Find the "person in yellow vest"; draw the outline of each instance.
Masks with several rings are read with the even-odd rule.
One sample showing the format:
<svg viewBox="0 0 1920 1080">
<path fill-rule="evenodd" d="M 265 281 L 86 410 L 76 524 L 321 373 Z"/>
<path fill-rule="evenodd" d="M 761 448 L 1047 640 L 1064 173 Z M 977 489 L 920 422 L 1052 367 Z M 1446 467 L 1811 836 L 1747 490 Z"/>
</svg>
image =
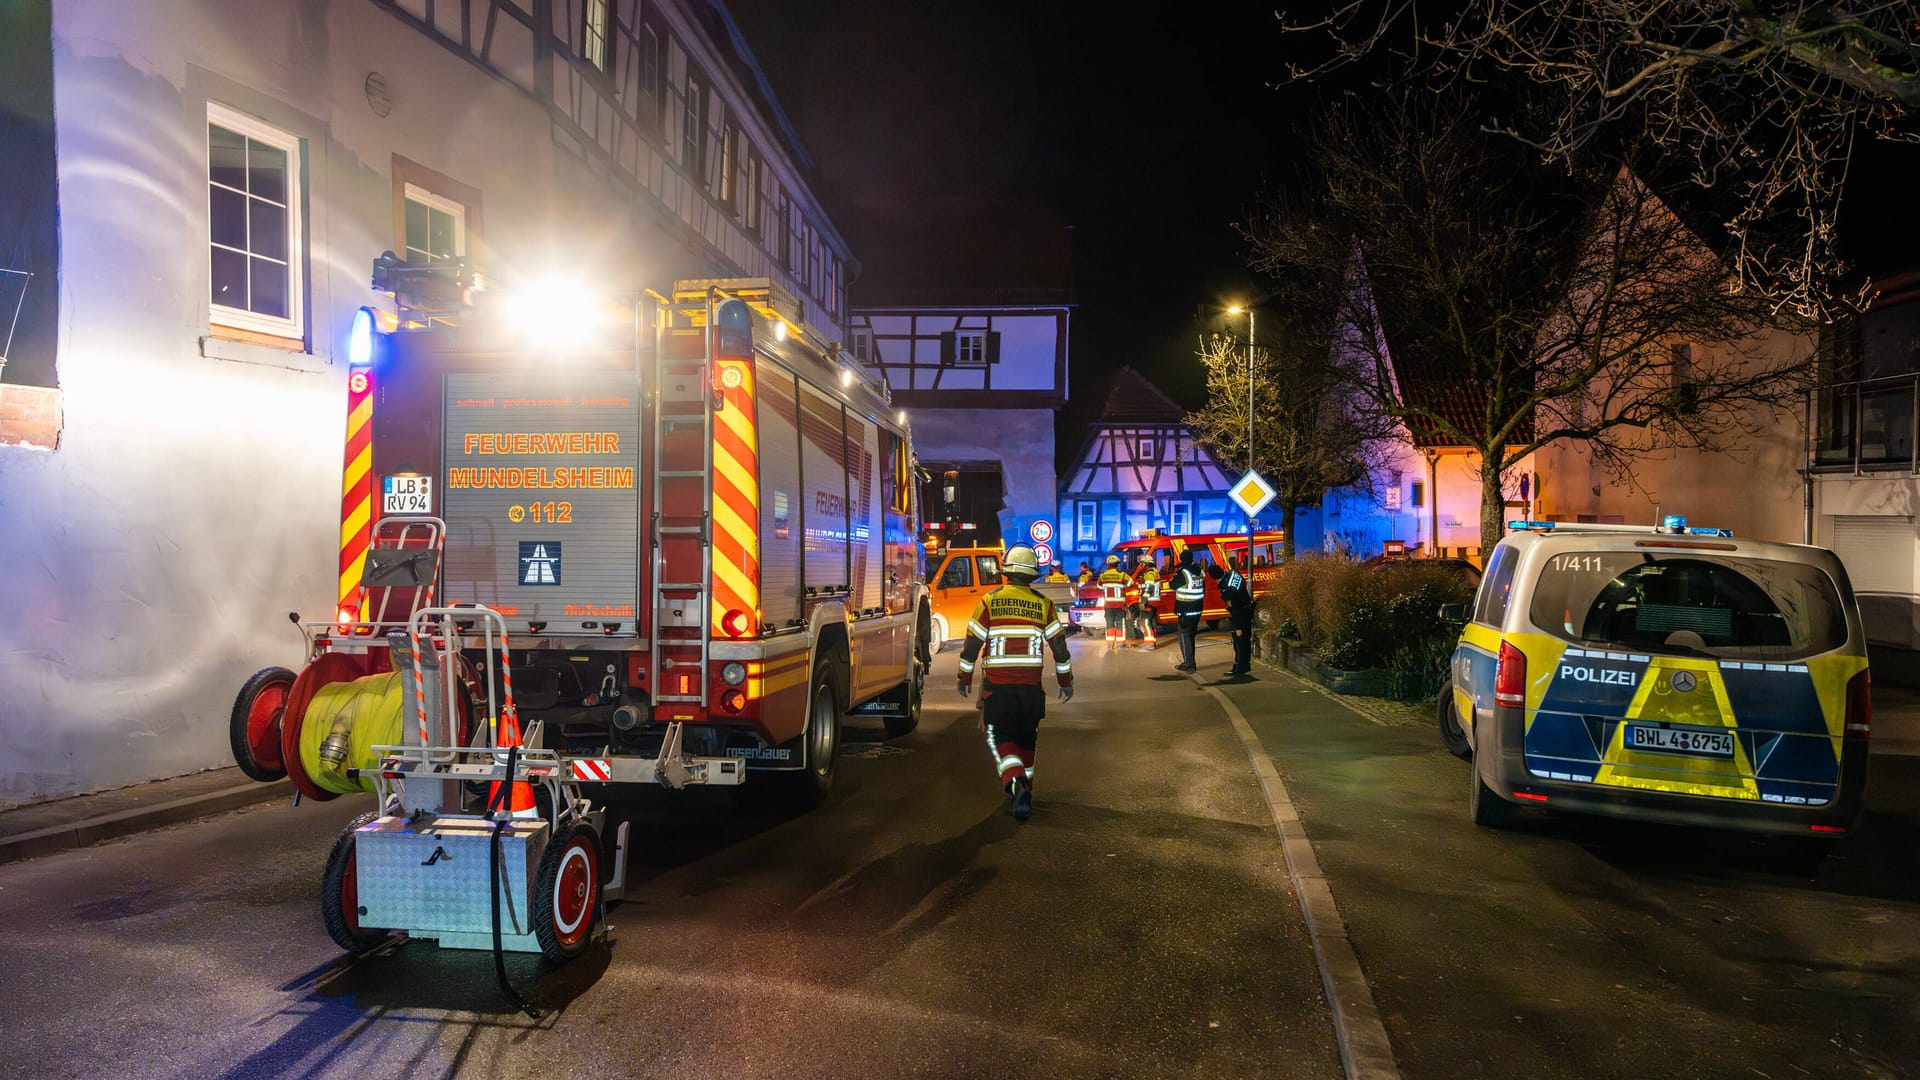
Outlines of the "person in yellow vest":
<svg viewBox="0 0 1920 1080">
<path fill-rule="evenodd" d="M 1069 581 L 1060 562 L 1056 562 L 1052 564 L 1051 571 L 1045 580 L 1050 583 L 1064 583 Z"/>
<path fill-rule="evenodd" d="M 1047 705 L 1041 675 L 1050 649 L 1061 703 L 1073 697 L 1071 659 L 1066 640 L 1067 622 L 1051 600 L 1030 588 L 1039 568 L 1033 550 L 1022 545 L 1009 549 L 1001 565 L 1007 584 L 986 595 L 973 611 L 959 662 L 957 690 L 968 697 L 976 667 L 984 670 L 981 694 L 982 727 L 1016 819 L 1024 822 L 1030 817 L 1037 731 Z"/>
<path fill-rule="evenodd" d="M 1140 599 L 1139 612 L 1142 644 L 1149 652 L 1157 648 L 1157 609 L 1161 591 L 1158 567 L 1150 555 L 1146 560 L 1138 580 Z"/>
<path fill-rule="evenodd" d="M 1101 592 L 1101 601 L 1106 620 L 1106 640 L 1107 650 L 1110 654 L 1122 647 L 1126 614 L 1126 591 L 1131 582 L 1127 574 L 1119 568 L 1119 558 L 1117 554 L 1107 556 L 1107 566 L 1098 579 Z"/>
<path fill-rule="evenodd" d="M 1083 561 L 1081 565 L 1078 577 L 1075 582 L 1076 590 L 1083 588 L 1093 580 L 1094 575 L 1089 563 Z"/>
</svg>

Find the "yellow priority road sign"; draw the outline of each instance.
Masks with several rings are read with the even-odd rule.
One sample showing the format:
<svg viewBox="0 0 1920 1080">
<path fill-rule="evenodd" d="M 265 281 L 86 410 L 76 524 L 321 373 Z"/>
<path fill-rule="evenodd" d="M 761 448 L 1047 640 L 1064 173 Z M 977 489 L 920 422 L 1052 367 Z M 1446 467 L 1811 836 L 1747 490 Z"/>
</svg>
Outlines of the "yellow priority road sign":
<svg viewBox="0 0 1920 1080">
<path fill-rule="evenodd" d="M 1257 516 L 1276 496 L 1277 492 L 1257 471 L 1249 470 L 1229 489 L 1229 496 L 1249 517 Z"/>
</svg>

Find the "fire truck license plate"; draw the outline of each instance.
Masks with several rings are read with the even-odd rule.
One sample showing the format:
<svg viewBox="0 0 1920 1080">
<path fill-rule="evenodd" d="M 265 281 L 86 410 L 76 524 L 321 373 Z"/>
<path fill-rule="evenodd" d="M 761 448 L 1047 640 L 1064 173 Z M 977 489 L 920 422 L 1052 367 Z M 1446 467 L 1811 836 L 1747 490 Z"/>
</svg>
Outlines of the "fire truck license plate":
<svg viewBox="0 0 1920 1080">
<path fill-rule="evenodd" d="M 432 514 L 431 481 L 429 477 L 417 475 L 394 475 L 383 477 L 383 496 L 382 513 L 387 515 L 400 514 Z"/>
</svg>

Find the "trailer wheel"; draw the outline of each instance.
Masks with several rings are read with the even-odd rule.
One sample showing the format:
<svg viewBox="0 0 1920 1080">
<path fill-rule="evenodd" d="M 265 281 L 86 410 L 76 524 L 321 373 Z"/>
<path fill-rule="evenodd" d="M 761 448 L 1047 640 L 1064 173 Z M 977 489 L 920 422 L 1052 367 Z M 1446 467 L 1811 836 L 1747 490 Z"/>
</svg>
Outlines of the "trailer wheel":
<svg viewBox="0 0 1920 1080">
<path fill-rule="evenodd" d="M 281 754 L 281 725 L 286 703 L 295 679 L 294 672 L 282 667 L 268 667 L 252 675 L 241 688 L 230 713 L 230 745 L 236 762 L 246 776 L 256 781 L 269 782 L 278 780 L 286 775 Z"/>
<path fill-rule="evenodd" d="M 831 668 L 823 663 L 815 670 L 805 740 L 805 769 L 799 775 L 799 800 L 805 807 L 816 807 L 825 803 L 830 796 L 836 768 L 840 734 L 839 696 Z"/>
<path fill-rule="evenodd" d="M 359 920 L 362 909 L 358 903 L 357 882 L 356 830 L 377 819 L 379 814 L 369 812 L 354 818 L 337 838 L 325 864 L 320 897 L 322 916 L 329 935 L 342 949 L 357 955 L 367 952 L 386 941 L 391 934 L 388 930 L 362 927 Z"/>
<path fill-rule="evenodd" d="M 596 832 L 587 824 L 576 824 L 558 835 L 547 847 L 541 859 L 531 897 L 533 927 L 543 955 L 551 963 L 560 964 L 579 955 L 586 948 L 599 911 L 602 881 L 600 846 Z"/>
</svg>

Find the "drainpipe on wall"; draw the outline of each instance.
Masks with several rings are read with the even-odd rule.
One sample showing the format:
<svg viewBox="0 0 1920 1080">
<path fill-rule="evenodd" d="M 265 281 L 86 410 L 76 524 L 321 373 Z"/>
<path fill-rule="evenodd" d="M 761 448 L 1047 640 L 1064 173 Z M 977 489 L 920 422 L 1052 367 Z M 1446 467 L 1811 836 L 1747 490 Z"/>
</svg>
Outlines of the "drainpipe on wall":
<svg viewBox="0 0 1920 1080">
<path fill-rule="evenodd" d="M 1439 558 L 1438 531 L 1438 513 L 1439 491 L 1437 481 L 1437 463 L 1438 455 L 1436 451 L 1430 450 L 1425 452 L 1429 468 L 1428 495 L 1429 499 L 1430 527 L 1429 558 Z"/>
<path fill-rule="evenodd" d="M 1812 470 L 1815 452 L 1814 447 L 1813 420 L 1816 404 L 1813 390 L 1807 393 L 1805 455 L 1804 466 L 1801 472 L 1803 483 L 1803 543 L 1810 545 L 1814 543 L 1814 504 Z"/>
</svg>

